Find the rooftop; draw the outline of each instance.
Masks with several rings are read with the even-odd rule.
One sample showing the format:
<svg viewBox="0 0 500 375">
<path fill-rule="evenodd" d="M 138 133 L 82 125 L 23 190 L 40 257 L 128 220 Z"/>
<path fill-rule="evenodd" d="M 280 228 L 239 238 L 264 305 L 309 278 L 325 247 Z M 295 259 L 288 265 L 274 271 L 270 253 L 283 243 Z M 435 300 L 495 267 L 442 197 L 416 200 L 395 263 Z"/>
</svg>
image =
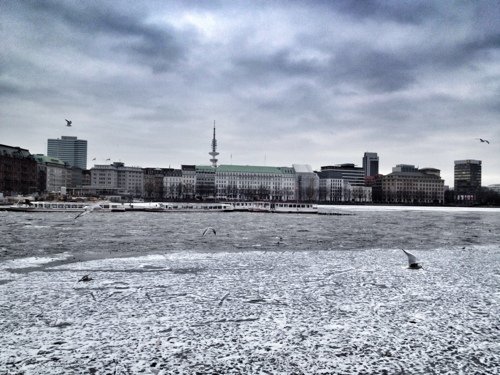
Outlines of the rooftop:
<svg viewBox="0 0 500 375">
<path fill-rule="evenodd" d="M 280 167 L 260 166 L 238 165 L 221 165 L 217 168 L 217 172 L 226 173 L 256 173 L 279 174 L 293 174 L 294 170 L 289 167 Z"/>
<path fill-rule="evenodd" d="M 24 157 L 22 158 L 30 157 L 30 153 L 27 149 L 19 148 L 21 147 L 16 147 L 0 144 L 0 155 L 7 155 L 11 157 Z"/>
<path fill-rule="evenodd" d="M 66 165 L 65 164 L 65 162 L 60 159 L 42 154 L 37 154 L 33 156 L 38 163 L 43 163 L 48 164 L 46 163 L 56 164 L 62 166 Z"/>
</svg>

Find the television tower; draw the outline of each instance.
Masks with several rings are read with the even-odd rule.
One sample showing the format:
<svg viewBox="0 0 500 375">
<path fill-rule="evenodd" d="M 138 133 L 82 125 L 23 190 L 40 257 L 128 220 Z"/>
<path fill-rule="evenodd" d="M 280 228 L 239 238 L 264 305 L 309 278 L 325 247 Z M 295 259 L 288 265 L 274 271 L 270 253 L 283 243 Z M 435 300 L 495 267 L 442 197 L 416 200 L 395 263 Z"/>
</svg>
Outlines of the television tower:
<svg viewBox="0 0 500 375">
<path fill-rule="evenodd" d="M 220 154 L 216 151 L 217 145 L 216 137 L 215 120 L 214 121 L 213 133 L 212 146 L 212 151 L 208 154 L 212 157 L 210 160 L 211 164 L 212 162 L 212 167 L 216 168 L 218 159 L 215 157 Z"/>
</svg>

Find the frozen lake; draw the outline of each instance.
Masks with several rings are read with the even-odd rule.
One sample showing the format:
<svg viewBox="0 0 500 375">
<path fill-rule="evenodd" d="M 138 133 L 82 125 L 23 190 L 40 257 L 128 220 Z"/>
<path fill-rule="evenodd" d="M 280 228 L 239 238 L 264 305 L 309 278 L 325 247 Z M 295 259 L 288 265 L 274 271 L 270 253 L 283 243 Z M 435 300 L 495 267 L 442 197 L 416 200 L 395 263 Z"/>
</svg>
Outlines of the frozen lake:
<svg viewBox="0 0 500 375">
<path fill-rule="evenodd" d="M 500 359 L 500 210 L 342 207 L 345 216 L 293 215 L 246 213 L 95 213 L 73 220 L 74 215 L 62 213 L 0 213 L 0 373 L 25 374 L 136 374 L 266 374 L 498 374 Z M 420 270 L 407 270 L 407 259 L 401 247 L 414 253 L 425 267 Z M 217 235 L 201 236 L 207 225 L 216 228 Z M 77 282 L 86 273 L 94 279 L 89 282 Z"/>
</svg>

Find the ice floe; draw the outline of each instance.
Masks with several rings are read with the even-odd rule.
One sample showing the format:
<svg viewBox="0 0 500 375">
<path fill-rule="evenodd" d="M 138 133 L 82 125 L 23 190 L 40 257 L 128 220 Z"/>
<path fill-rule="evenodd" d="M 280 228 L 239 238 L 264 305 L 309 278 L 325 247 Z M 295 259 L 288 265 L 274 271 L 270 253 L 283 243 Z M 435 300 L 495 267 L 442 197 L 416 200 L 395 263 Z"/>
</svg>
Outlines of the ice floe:
<svg viewBox="0 0 500 375">
<path fill-rule="evenodd" d="M 498 249 L 478 249 L 483 255 L 463 254 L 457 249 L 440 249 L 426 254 L 426 262 L 435 266 L 416 273 L 401 267 L 406 261 L 398 248 L 382 251 L 369 263 L 350 252 L 307 251 L 297 252 L 220 252 L 216 253 L 182 252 L 140 257 L 95 260 L 62 265 L 32 272 L 6 285 L 0 285 L 0 323 L 2 327 L 0 362 L 0 372 L 40 374 L 97 373 L 193 374 L 198 373 L 263 373 L 302 374 L 407 373 L 494 374 L 500 361 L 498 276 L 497 271 Z M 83 273 L 91 274 L 93 280 L 86 283 L 76 283 Z M 450 261 L 459 256 L 467 267 Z M 17 264 L 37 262 L 20 259 Z"/>
</svg>

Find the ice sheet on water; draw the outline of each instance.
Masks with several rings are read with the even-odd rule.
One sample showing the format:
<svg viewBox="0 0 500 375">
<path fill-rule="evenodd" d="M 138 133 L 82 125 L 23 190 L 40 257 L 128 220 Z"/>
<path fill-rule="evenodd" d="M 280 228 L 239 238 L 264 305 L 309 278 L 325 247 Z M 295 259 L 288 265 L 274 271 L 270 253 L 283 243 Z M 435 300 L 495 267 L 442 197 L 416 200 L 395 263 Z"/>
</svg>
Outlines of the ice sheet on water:
<svg viewBox="0 0 500 375">
<path fill-rule="evenodd" d="M 46 257 L 48 256 L 19 258 L 6 260 L 0 263 L 0 270 L 10 268 L 8 269 L 25 268 L 50 263 L 59 260 L 67 259 L 71 255 L 67 254 L 59 254 L 54 256 Z"/>
<path fill-rule="evenodd" d="M 454 207 L 432 206 L 404 206 L 400 205 L 392 206 L 382 205 L 378 206 L 362 205 L 320 205 L 320 207 L 327 209 L 356 212 L 366 211 L 381 212 L 392 212 L 411 211 L 415 212 L 422 211 L 426 212 L 457 213 L 471 213 L 475 212 L 486 213 L 500 213 L 500 208 L 468 207 Z"/>
<path fill-rule="evenodd" d="M 43 216 L 6 214 L 0 217 L 0 236 L 3 241 L 0 248 L 0 373 L 59 374 L 88 372 L 111 373 L 171 373 L 175 368 L 181 373 L 258 373 L 266 371 L 273 373 L 395 373 L 420 374 L 433 373 L 494 373 L 499 359 L 499 238 L 500 216 L 487 211 L 358 211 L 352 216 L 220 214 L 179 214 L 149 215 L 145 213 L 101 215 L 66 226 L 65 215 Z M 421 271 L 407 270 L 407 259 L 401 248 L 412 251 L 425 266 Z M 48 230 L 32 230 L 26 221 L 49 224 Z M 217 228 L 217 236 L 203 237 L 202 232 L 208 225 Z M 94 279 L 89 282 L 77 282 L 86 273 Z M 68 254 L 72 257 L 60 260 L 57 254 Z M 278 236 L 284 239 L 276 246 Z"/>
<path fill-rule="evenodd" d="M 498 277 L 493 259 L 498 259 L 498 248 L 487 246 L 475 249 L 483 256 L 457 249 L 440 249 L 424 254 L 429 267 L 419 271 L 407 270 L 405 255 L 398 249 L 379 249 L 369 264 L 356 252 L 305 251 L 301 252 L 222 252 L 214 253 L 184 252 L 142 257 L 98 260 L 54 267 L 44 272 L 34 272 L 2 289 L 0 308 L 1 325 L 4 333 L 1 338 L 0 371 L 25 372 L 32 374 L 59 374 L 90 370 L 116 372 L 171 373 L 174 369 L 187 374 L 198 372 L 279 373 L 335 373 L 339 374 L 395 372 L 416 373 L 493 373 L 500 359 L 498 321 L 499 312 Z M 92 270 L 93 282 L 76 283 L 82 271 Z M 198 270 L 202 272 L 171 272 L 176 269 Z M 161 267 L 145 269 L 144 265 Z"/>
</svg>

